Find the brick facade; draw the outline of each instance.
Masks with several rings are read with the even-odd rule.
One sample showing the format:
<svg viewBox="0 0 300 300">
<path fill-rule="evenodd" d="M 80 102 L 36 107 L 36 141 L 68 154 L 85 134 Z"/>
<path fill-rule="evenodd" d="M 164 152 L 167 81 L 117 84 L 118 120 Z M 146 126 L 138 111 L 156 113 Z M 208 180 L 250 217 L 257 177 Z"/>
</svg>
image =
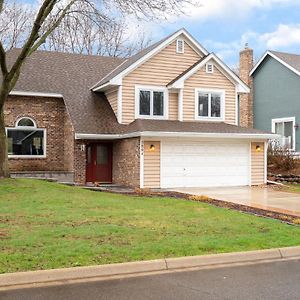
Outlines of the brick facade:
<svg viewBox="0 0 300 300">
<path fill-rule="evenodd" d="M 46 128 L 46 158 L 9 158 L 9 165 L 10 171 L 15 172 L 43 171 L 46 172 L 73 172 L 74 144 L 74 132 L 64 104 L 63 99 L 55 98 L 20 96 L 10 96 L 8 100 L 5 104 L 4 110 L 6 127 L 15 127 L 16 120 L 21 117 L 30 117 L 35 121 L 38 128 Z"/>
<path fill-rule="evenodd" d="M 140 138 L 131 138 L 129 139 L 119 140 L 114 142 L 113 147 L 113 183 L 121 184 L 130 186 L 139 187 L 140 185 Z"/>
<path fill-rule="evenodd" d="M 246 48 L 240 52 L 240 57 L 239 76 L 251 89 L 249 94 L 240 94 L 239 97 L 240 117 L 239 115 L 240 122 L 240 126 L 246 127 L 253 128 L 253 79 L 248 75 L 253 67 L 253 49 Z"/>
<path fill-rule="evenodd" d="M 79 140 L 74 140 L 74 130 L 64 104 L 63 99 L 55 98 L 20 96 L 10 96 L 5 105 L 5 117 L 6 127 L 14 127 L 18 118 L 23 117 L 31 117 L 36 123 L 37 127 L 46 129 L 46 158 L 9 158 L 9 167 L 11 172 L 27 174 L 25 176 L 40 176 L 41 174 L 69 172 L 74 172 L 74 182 L 81 184 L 85 184 L 86 180 L 86 146 L 89 141 Z M 140 175 L 140 139 L 138 138 L 113 141 L 113 183 L 139 187 Z"/>
</svg>

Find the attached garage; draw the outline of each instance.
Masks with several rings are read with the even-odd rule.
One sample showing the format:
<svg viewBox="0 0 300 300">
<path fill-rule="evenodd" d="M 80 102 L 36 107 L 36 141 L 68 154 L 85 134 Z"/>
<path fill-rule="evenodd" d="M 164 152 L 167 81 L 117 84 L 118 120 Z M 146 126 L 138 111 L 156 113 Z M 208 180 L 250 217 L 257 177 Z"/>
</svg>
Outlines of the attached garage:
<svg viewBox="0 0 300 300">
<path fill-rule="evenodd" d="M 198 142 L 191 142 L 179 143 L 175 141 L 162 142 L 161 155 L 161 188 L 182 187 L 236 186 L 250 185 L 249 177 L 250 171 L 250 147 L 249 143 L 215 142 L 208 141 Z"/>
<path fill-rule="evenodd" d="M 251 142 L 245 139 L 238 140 L 234 139 L 218 140 L 198 140 L 184 141 L 181 139 L 164 139 L 159 141 L 144 142 L 143 169 L 142 187 L 159 188 L 192 187 L 244 186 L 254 184 L 263 184 L 265 179 L 264 173 L 265 159 L 264 142 Z M 260 147 L 260 152 L 255 151 L 258 144 Z"/>
</svg>

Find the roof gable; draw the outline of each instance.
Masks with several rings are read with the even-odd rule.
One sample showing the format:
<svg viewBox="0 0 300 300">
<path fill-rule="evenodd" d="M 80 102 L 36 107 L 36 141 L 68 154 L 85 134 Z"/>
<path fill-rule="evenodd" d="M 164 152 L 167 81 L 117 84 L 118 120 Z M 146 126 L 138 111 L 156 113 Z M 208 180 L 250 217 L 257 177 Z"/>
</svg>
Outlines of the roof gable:
<svg viewBox="0 0 300 300">
<path fill-rule="evenodd" d="M 142 64 L 158 53 L 163 49 L 173 42 L 179 36 L 183 35 L 191 47 L 197 52 L 202 55 L 208 55 L 207 50 L 201 45 L 184 29 L 181 29 L 171 35 L 152 45 L 133 56 L 129 58 L 110 73 L 104 77 L 96 84 L 92 88 L 93 91 L 99 91 L 103 90 L 106 86 L 113 85 L 120 85 L 123 77 L 134 70 Z"/>
<path fill-rule="evenodd" d="M 255 72 L 263 62 L 268 55 L 280 63 L 293 72 L 299 76 L 300 76 L 300 55 L 273 51 L 268 50 L 265 53 L 253 68 L 250 72 L 250 75 L 253 75 Z"/>
<path fill-rule="evenodd" d="M 170 88 L 183 88 L 185 80 L 186 80 L 194 74 L 199 70 L 208 62 L 212 60 L 213 61 L 219 66 L 221 72 L 231 81 L 238 87 L 237 91 L 243 93 L 249 93 L 250 91 L 249 87 L 224 63 L 213 53 L 212 53 L 202 58 L 197 62 L 180 75 L 169 83 L 168 86 Z"/>
</svg>

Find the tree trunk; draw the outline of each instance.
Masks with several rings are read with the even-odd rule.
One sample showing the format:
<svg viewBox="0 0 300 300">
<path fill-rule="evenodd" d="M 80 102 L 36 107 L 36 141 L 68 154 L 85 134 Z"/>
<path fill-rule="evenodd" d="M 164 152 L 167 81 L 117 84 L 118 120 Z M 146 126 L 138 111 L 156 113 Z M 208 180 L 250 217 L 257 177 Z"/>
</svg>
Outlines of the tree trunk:
<svg viewBox="0 0 300 300">
<path fill-rule="evenodd" d="M 10 175 L 8 165 L 7 143 L 6 131 L 5 131 L 4 110 L 4 104 L 7 99 L 8 95 L 8 93 L 0 93 L 0 178 L 6 178 L 10 177 Z"/>
</svg>

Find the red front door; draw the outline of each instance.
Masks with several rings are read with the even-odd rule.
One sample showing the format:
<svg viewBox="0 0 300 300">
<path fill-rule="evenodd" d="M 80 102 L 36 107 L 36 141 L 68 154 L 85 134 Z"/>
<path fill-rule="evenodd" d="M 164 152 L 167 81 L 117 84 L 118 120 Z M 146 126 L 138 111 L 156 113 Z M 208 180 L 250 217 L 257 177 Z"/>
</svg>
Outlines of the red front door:
<svg viewBox="0 0 300 300">
<path fill-rule="evenodd" d="M 94 143 L 96 144 L 91 144 L 87 146 L 87 154 L 86 177 L 86 182 L 90 182 L 111 183 L 112 181 L 112 144 L 108 143 Z"/>
</svg>

